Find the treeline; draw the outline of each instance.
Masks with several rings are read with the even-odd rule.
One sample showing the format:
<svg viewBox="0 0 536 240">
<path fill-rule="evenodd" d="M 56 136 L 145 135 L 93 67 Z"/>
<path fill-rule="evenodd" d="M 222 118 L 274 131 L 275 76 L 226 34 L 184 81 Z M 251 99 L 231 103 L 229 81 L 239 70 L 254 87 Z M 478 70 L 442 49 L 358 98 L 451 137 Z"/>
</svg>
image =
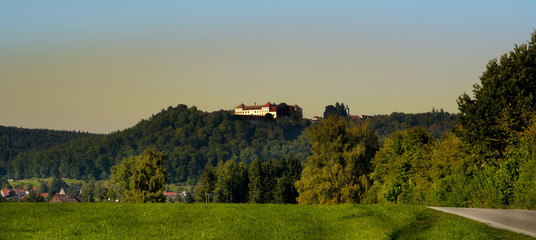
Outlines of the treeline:
<svg viewBox="0 0 536 240">
<path fill-rule="evenodd" d="M 6 175 L 8 170 L 8 163 L 22 152 L 44 150 L 56 145 L 64 143 L 76 139 L 95 135 L 87 133 L 72 131 L 61 131 L 41 129 L 30 129 L 0 126 L 0 176 Z"/>
<path fill-rule="evenodd" d="M 216 167 L 208 166 L 205 168 L 195 188 L 194 193 L 195 201 L 199 202 L 250 203 L 297 203 L 298 192 L 295 187 L 295 183 L 300 177 L 302 169 L 301 161 L 295 158 L 286 158 L 281 160 L 275 160 L 273 159 L 263 163 L 258 159 L 254 160 L 249 166 L 243 162 L 237 163 L 231 160 L 225 162 L 220 161 Z"/>
<path fill-rule="evenodd" d="M 422 127 L 435 138 L 439 138 L 454 128 L 457 124 L 457 115 L 446 112 L 441 109 L 440 110 L 432 109 L 432 112 L 410 114 L 394 112 L 389 115 L 376 115 L 372 117 L 355 120 L 360 124 L 364 123 L 368 125 L 373 132 L 378 138 L 382 145 L 390 135 L 397 131 L 410 129 L 416 127 Z"/>
<path fill-rule="evenodd" d="M 7 168 L 7 175 L 11 178 L 18 179 L 22 178 L 59 176 L 80 179 L 108 179 L 110 175 L 110 168 L 121 162 L 124 158 L 141 154 L 149 146 L 169 154 L 166 162 L 167 176 L 171 183 L 186 182 L 190 185 L 194 185 L 206 164 L 214 166 L 220 161 L 231 161 L 249 163 L 258 158 L 263 162 L 273 159 L 280 159 L 288 157 L 303 159 L 310 155 L 310 144 L 307 136 L 304 132 L 310 123 L 306 120 L 297 121 L 287 118 L 265 121 L 246 121 L 237 119 L 228 111 L 219 111 L 211 113 L 202 112 L 193 107 L 188 108 L 185 104 L 175 107 L 170 107 L 126 130 L 106 135 L 90 136 L 54 146 L 46 150 L 24 152 L 9 161 Z"/>
<path fill-rule="evenodd" d="M 334 105 L 327 105 L 323 115 L 325 120 L 330 116 L 352 117 L 357 124 L 369 127 L 378 138 L 381 144 L 393 133 L 400 130 L 407 130 L 416 127 L 422 127 L 435 138 L 439 138 L 454 128 L 457 124 L 457 115 L 446 112 L 443 109 L 437 110 L 433 107 L 431 112 L 409 114 L 398 112 L 394 112 L 388 115 L 363 116 L 360 118 L 356 118 L 349 115 L 349 107 L 343 103 L 338 102 Z"/>
<path fill-rule="evenodd" d="M 370 176 L 374 183 L 364 199 L 365 202 L 388 202 L 448 206 L 508 208 L 523 208 L 536 209 L 536 151 L 536 67 L 536 31 L 529 43 L 516 46 L 513 51 L 489 62 L 481 78 L 481 83 L 474 86 L 473 97 L 463 93 L 458 100 L 459 113 L 458 118 L 460 125 L 450 134 L 436 140 L 422 128 L 400 131 L 390 136 L 371 162 L 375 169 Z"/>
</svg>

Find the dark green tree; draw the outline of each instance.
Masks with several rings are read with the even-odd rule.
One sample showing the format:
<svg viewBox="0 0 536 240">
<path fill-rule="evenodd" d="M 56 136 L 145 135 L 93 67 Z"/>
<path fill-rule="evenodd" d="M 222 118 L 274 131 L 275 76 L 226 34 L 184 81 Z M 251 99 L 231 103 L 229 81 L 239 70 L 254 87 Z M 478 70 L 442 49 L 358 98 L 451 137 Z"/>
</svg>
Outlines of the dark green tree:
<svg viewBox="0 0 536 240">
<path fill-rule="evenodd" d="M 39 195 L 36 191 L 32 190 L 30 190 L 29 194 L 21 201 L 28 202 L 45 202 L 45 198 Z"/>
<path fill-rule="evenodd" d="M 87 202 L 94 202 L 96 195 L 96 182 L 94 178 L 92 178 L 83 185 L 81 194 Z"/>
<path fill-rule="evenodd" d="M 53 177 L 49 191 L 50 196 L 54 195 L 55 194 L 60 192 L 62 188 L 66 188 L 68 187 L 67 183 L 64 182 L 61 177 L 55 176 L 57 177 Z"/>
<path fill-rule="evenodd" d="M 295 184 L 300 178 L 302 170 L 302 164 L 298 159 L 294 158 L 290 158 L 281 160 L 282 174 L 277 180 L 275 192 L 275 196 L 274 203 L 297 203 L 297 199 L 299 195 L 297 190 Z"/>
<path fill-rule="evenodd" d="M 0 185 L 1 189 L 12 189 L 12 186 L 9 184 L 7 176 L 4 176 L 0 177 Z"/>
<path fill-rule="evenodd" d="M 257 157 L 250 165 L 248 170 L 249 176 L 249 202 L 254 203 L 263 203 L 264 201 L 264 184 L 263 177 L 262 164 L 258 158 Z"/>
<path fill-rule="evenodd" d="M 499 60 L 493 59 L 487 64 L 486 69 L 480 78 L 481 84 L 474 84 L 473 97 L 465 93 L 458 98 L 458 105 L 460 112 L 458 118 L 461 125 L 455 133 L 467 143 L 471 144 L 476 152 L 485 156 L 488 161 L 502 157 L 507 145 L 514 136 L 526 128 L 536 109 L 536 30 L 532 35 L 531 41 L 526 44 L 516 45 L 514 49 L 507 54 L 502 55 Z"/>
<path fill-rule="evenodd" d="M 196 202 L 211 202 L 213 198 L 213 195 L 215 188 L 216 179 L 214 167 L 207 165 L 203 171 L 203 172 L 200 177 L 198 182 L 194 189 L 194 198 Z"/>
<path fill-rule="evenodd" d="M 334 105 L 329 105 L 325 107 L 325 112 L 324 110 L 323 116 L 324 118 L 328 118 L 330 116 L 334 114 L 337 114 L 337 110 Z"/>
<path fill-rule="evenodd" d="M 247 165 L 242 162 L 238 164 L 232 160 L 230 160 L 224 163 L 220 161 L 215 169 L 216 179 L 214 194 L 214 199 L 216 202 L 233 203 L 247 202 L 248 191 L 247 190 L 248 183 L 247 174 Z"/>
<path fill-rule="evenodd" d="M 280 103 L 277 108 L 276 110 L 277 116 L 278 118 L 287 117 L 289 116 L 289 106 L 285 103 Z"/>
<path fill-rule="evenodd" d="M 38 191 L 41 193 L 48 193 L 49 191 L 49 189 L 48 182 L 44 181 L 39 181 L 40 184 L 39 187 Z"/>
</svg>

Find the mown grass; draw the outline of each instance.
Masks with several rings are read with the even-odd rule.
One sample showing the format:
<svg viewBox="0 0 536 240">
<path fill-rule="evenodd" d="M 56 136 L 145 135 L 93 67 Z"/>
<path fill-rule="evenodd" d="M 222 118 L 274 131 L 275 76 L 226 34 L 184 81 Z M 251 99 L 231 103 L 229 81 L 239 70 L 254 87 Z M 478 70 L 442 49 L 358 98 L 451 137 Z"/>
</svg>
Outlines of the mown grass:
<svg viewBox="0 0 536 240">
<path fill-rule="evenodd" d="M 531 239 L 526 236 L 489 227 L 483 224 L 426 208 L 422 206 L 398 205 L 355 205 L 351 204 L 328 206 L 275 205 L 235 204 L 140 204 L 95 203 L 61 204 L 35 203 L 0 203 L 0 239 L 170 239 L 357 239 Z"/>
</svg>

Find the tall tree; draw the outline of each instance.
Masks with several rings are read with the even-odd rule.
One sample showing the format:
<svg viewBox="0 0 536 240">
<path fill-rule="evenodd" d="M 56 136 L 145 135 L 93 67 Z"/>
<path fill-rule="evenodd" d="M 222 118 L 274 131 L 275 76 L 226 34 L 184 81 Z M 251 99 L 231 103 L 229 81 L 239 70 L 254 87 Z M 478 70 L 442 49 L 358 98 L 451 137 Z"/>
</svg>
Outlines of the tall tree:
<svg viewBox="0 0 536 240">
<path fill-rule="evenodd" d="M 424 128 L 417 127 L 409 130 L 398 131 L 391 135 L 375 156 L 373 160 L 373 164 L 375 168 L 371 176 L 374 181 L 374 187 L 380 187 L 378 199 L 381 203 L 385 201 L 403 203 L 422 204 L 421 199 L 414 199 L 419 197 L 415 189 L 423 186 L 417 186 L 423 178 L 420 176 L 426 176 L 430 168 L 429 164 L 430 162 L 427 156 L 432 141 L 431 137 Z"/>
<path fill-rule="evenodd" d="M 252 203 L 263 203 L 264 197 L 264 187 L 263 176 L 262 165 L 259 159 L 257 157 L 250 165 L 248 170 L 249 176 L 249 201 Z"/>
<path fill-rule="evenodd" d="M 194 189 L 194 198 L 196 202 L 211 202 L 213 198 L 213 192 L 214 194 L 216 180 L 215 171 L 213 166 L 207 165 L 203 171 L 203 172 L 200 177 L 198 182 Z"/>
<path fill-rule="evenodd" d="M 248 193 L 247 188 L 248 184 L 247 175 L 247 165 L 242 162 L 238 164 L 232 160 L 228 160 L 228 161 L 224 163 L 220 161 L 215 169 L 217 181 L 216 181 L 214 193 L 214 199 L 216 202 L 233 203 L 247 202 L 247 197 Z"/>
<path fill-rule="evenodd" d="M 301 204 L 332 204 L 346 202 L 360 202 L 363 193 L 367 190 L 369 183 L 367 175 L 371 170 L 370 161 L 378 147 L 377 137 L 365 126 L 358 127 L 353 124 L 348 124 L 343 117 L 336 116 L 332 116 L 310 129 L 310 137 L 312 144 L 312 154 L 305 163 L 301 178 L 295 185 L 299 193 L 298 202 Z"/>
<path fill-rule="evenodd" d="M 94 202 L 96 194 L 96 183 L 95 178 L 92 178 L 83 185 L 82 190 L 82 196 L 89 202 Z"/>
<path fill-rule="evenodd" d="M 474 84 L 473 99 L 466 92 L 458 98 L 458 105 L 460 112 L 458 117 L 461 127 L 455 132 L 461 139 L 473 145 L 479 154 L 486 155 L 488 160 L 496 159 L 502 156 L 505 149 L 512 137 L 526 128 L 536 109 L 536 30 L 532 35 L 531 41 L 526 44 L 517 45 L 510 53 L 502 55 L 500 60 L 494 59 L 487 64 L 486 70 L 480 78 L 481 84 Z"/>
<path fill-rule="evenodd" d="M 329 105 L 325 107 L 325 112 L 324 110 L 323 116 L 324 118 L 328 118 L 329 116 L 333 114 L 337 114 L 337 110 L 335 106 L 331 105 Z"/>
<path fill-rule="evenodd" d="M 61 177 L 57 176 L 56 176 L 54 177 L 53 177 L 49 191 L 50 195 L 53 195 L 61 191 L 61 188 L 65 188 L 68 186 L 67 183 L 64 182 Z"/>
<path fill-rule="evenodd" d="M 122 195 L 125 201 L 135 203 L 160 202 L 165 202 L 165 197 L 163 194 L 164 188 L 167 181 L 166 175 L 166 171 L 164 167 L 167 156 L 167 154 L 158 152 L 150 148 L 144 151 L 143 154 L 125 159 L 122 163 L 116 166 L 112 170 L 112 181 L 118 185 L 118 189 L 122 191 Z"/>
</svg>

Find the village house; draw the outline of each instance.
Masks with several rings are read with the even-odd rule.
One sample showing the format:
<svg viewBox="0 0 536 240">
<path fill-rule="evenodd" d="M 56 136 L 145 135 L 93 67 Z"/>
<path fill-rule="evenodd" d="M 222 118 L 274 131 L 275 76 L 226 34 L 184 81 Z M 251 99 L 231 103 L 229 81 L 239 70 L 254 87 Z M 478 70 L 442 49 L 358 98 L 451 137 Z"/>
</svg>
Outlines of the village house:
<svg viewBox="0 0 536 240">
<path fill-rule="evenodd" d="M 67 188 L 61 188 L 60 192 L 55 194 L 48 202 L 51 203 L 55 203 L 74 202 L 86 202 L 86 200 L 81 196 L 77 195 L 73 195 L 69 194 L 69 189 Z M 77 189 L 73 190 L 75 191 L 71 190 L 71 192 L 80 193 L 82 192 Z"/>
<path fill-rule="evenodd" d="M 7 198 L 15 198 L 22 199 L 30 192 L 20 189 L 2 189 L 1 191 L 2 197 Z"/>
<path fill-rule="evenodd" d="M 285 104 L 274 104 L 267 102 L 266 104 L 262 105 L 247 106 L 243 104 L 243 103 L 236 107 L 233 113 L 235 116 L 247 118 L 258 119 L 266 117 L 267 115 L 271 115 L 274 119 L 280 117 L 284 117 L 279 115 L 282 113 L 288 113 L 288 116 L 292 118 L 301 119 L 303 118 L 303 113 L 302 108 L 297 105 L 289 106 Z M 285 105 L 289 109 L 283 109 Z"/>
<path fill-rule="evenodd" d="M 176 200 L 177 197 L 182 198 L 180 199 L 184 198 L 184 197 L 186 193 L 186 191 L 181 192 L 183 193 L 171 192 L 164 192 L 164 196 L 167 198 L 174 200 Z"/>
<path fill-rule="evenodd" d="M 62 195 L 58 193 L 52 197 L 49 201 L 49 203 L 57 203 L 74 202 L 86 202 L 84 198 L 82 196 L 70 195 Z"/>
<path fill-rule="evenodd" d="M 164 192 L 164 196 L 167 198 L 169 198 L 175 200 L 175 198 L 176 198 L 178 194 L 175 192 Z"/>
</svg>

